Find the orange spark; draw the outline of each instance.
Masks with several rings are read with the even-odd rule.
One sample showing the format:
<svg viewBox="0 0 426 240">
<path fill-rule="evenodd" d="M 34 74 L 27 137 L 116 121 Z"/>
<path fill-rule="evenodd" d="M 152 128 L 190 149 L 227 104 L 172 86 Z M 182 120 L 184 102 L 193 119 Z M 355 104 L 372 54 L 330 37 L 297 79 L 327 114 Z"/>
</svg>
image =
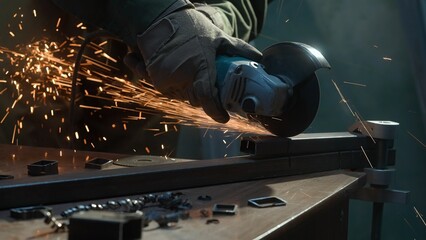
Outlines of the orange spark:
<svg viewBox="0 0 426 240">
<path fill-rule="evenodd" d="M 58 18 L 56 25 L 56 28 L 59 28 L 61 22 L 61 18 Z"/>
</svg>

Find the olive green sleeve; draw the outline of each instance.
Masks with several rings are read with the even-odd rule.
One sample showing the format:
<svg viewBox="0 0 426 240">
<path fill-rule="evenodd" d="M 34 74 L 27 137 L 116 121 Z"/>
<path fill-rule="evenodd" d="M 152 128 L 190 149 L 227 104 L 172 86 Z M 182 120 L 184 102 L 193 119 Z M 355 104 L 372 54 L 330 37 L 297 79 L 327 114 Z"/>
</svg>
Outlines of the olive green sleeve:
<svg viewBox="0 0 426 240">
<path fill-rule="evenodd" d="M 160 16 L 174 5 L 184 4 L 189 5 L 193 2 L 202 2 L 212 6 L 216 10 L 214 14 L 217 21 L 221 24 L 224 31 L 233 36 L 247 41 L 251 40 L 257 36 L 261 29 L 266 11 L 268 0 L 208 0 L 204 1 L 174 0 L 72 0 L 52 0 L 60 7 L 83 20 L 85 22 L 104 29 L 119 37 L 131 46 L 135 44 L 136 35 L 143 32 Z"/>
<path fill-rule="evenodd" d="M 72 0 L 51 0 L 57 5 L 69 13 L 78 17 L 87 23 L 104 29 L 119 37 L 131 45 L 134 44 L 137 34 L 143 33 L 152 23 L 157 18 L 175 4 L 182 6 L 191 4 L 188 0 Z"/>
<path fill-rule="evenodd" d="M 201 1 L 215 8 L 219 14 L 214 14 L 219 17 L 223 23 L 224 31 L 233 36 L 244 40 L 249 41 L 256 37 L 261 30 L 266 12 L 268 1 L 266 0 L 209 0 L 205 1 Z"/>
</svg>

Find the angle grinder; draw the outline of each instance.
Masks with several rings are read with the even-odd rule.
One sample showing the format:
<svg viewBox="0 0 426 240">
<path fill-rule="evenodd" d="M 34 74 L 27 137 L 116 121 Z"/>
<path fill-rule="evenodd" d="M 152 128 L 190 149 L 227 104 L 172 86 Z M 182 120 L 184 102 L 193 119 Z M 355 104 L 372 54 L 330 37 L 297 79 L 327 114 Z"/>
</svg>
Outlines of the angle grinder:
<svg viewBox="0 0 426 240">
<path fill-rule="evenodd" d="M 318 79 L 315 73 L 319 68 L 331 68 L 324 56 L 316 49 L 306 44 L 294 42 L 283 42 L 271 46 L 263 51 L 263 59 L 259 62 L 254 62 L 244 58 L 238 57 L 219 56 L 216 60 L 217 74 L 216 86 L 219 90 L 220 98 L 224 108 L 228 111 L 237 113 L 259 123 L 269 132 L 278 136 L 287 137 L 294 136 L 304 131 L 314 119 L 319 106 L 320 94 Z"/>
</svg>

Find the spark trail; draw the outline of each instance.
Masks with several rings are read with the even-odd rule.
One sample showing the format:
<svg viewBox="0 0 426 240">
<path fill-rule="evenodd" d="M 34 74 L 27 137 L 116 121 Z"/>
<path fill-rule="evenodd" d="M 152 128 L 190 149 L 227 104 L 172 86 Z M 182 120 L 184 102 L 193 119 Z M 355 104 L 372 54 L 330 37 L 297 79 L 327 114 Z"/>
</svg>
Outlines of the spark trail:
<svg viewBox="0 0 426 240">
<path fill-rule="evenodd" d="M 185 125 L 203 128 L 216 129 L 232 132 L 245 132 L 261 134 L 269 134 L 262 127 L 238 115 L 231 115 L 230 121 L 226 124 L 217 123 L 207 116 L 201 108 L 196 108 L 185 102 L 167 98 L 154 89 L 152 85 L 143 80 L 133 82 L 128 80 L 126 75 L 120 74 L 117 68 L 108 64 L 118 62 L 113 57 L 107 54 L 103 42 L 99 44 L 94 43 L 90 44 L 84 56 L 79 73 L 78 84 L 79 88 L 87 82 L 98 85 L 95 92 L 83 91 L 83 97 L 88 99 L 103 100 L 104 105 L 95 105 L 81 104 L 76 107 L 94 111 L 108 111 L 120 109 L 128 113 L 124 120 L 139 120 L 144 119 L 146 115 L 162 115 L 164 119 L 163 124 L 174 125 Z M 61 43 L 51 42 L 44 40 L 23 46 L 19 46 L 13 50 L 0 46 L 0 57 L 4 66 L 3 71 L 2 82 L 0 82 L 0 92 L 3 88 L 2 85 L 7 85 L 4 89 L 12 87 L 16 91 L 12 94 L 15 100 L 12 105 L 3 114 L 2 123 L 18 102 L 27 106 L 30 115 L 40 106 L 52 106 L 51 113 L 44 116 L 53 115 L 55 111 L 53 102 L 70 101 L 71 86 L 74 58 L 83 38 L 75 37 Z M 62 125 L 68 124 L 62 118 Z"/>
</svg>

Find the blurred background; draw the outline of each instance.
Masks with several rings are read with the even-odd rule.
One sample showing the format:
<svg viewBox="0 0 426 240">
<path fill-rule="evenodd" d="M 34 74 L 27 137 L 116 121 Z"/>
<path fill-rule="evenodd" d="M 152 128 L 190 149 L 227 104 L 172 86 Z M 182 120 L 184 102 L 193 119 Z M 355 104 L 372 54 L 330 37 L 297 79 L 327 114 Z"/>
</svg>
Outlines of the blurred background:
<svg viewBox="0 0 426 240">
<path fill-rule="evenodd" d="M 400 123 L 395 140 L 396 156 L 396 171 L 391 188 L 411 191 L 411 203 L 407 205 L 385 204 L 382 233 L 383 239 L 426 239 L 426 225 L 422 220 L 426 211 L 426 116 L 426 2 L 419 0 L 360 0 L 356 1 L 342 0 L 317 1 L 313 0 L 276 0 L 269 6 L 267 18 L 262 33 L 253 43 L 260 51 L 277 42 L 292 41 L 302 42 L 313 46 L 320 50 L 332 66 L 332 71 L 323 70 L 317 71 L 321 88 L 321 102 L 317 117 L 306 132 L 322 132 L 345 131 L 355 120 L 354 111 L 364 120 L 390 120 Z M 89 150 L 161 155 L 168 154 L 182 158 L 205 159 L 239 155 L 237 142 L 229 144 L 238 135 L 209 130 L 178 126 L 179 131 L 158 136 L 146 129 L 159 128 L 161 118 L 154 115 L 142 121 L 128 121 L 129 132 L 125 133 L 113 127 L 116 113 L 101 117 L 106 123 L 90 134 L 97 135 L 96 149 L 86 144 L 78 147 Z M 10 1 L 0 0 L 0 46 L 10 48 L 46 37 L 60 42 L 77 31 L 75 27 L 79 21 L 40 1 Z M 58 119 L 50 118 L 50 123 L 42 119 L 52 105 L 46 106 L 46 113 L 40 110 L 37 117 L 26 117 L 18 138 L 13 138 L 17 122 L 26 114 L 27 106 L 19 101 L 13 111 L 7 110 L 14 102 L 16 92 L 0 81 L 0 138 L 0 143 L 55 147 L 64 147 L 67 143 L 64 136 L 53 130 L 59 119 L 67 114 L 67 103 L 55 101 Z M 350 205 L 349 240 L 370 239 L 371 204 L 353 200 Z M 0 80 L 7 78 L 4 58 L 0 63 Z M 109 142 L 102 139 L 106 131 L 111 135 L 108 139 L 121 139 L 121 141 Z M 58 18 L 61 18 L 61 31 L 55 31 Z M 80 118 L 87 118 L 88 112 L 80 112 Z M 26 31 L 18 30 L 20 22 Z M 101 118 L 96 114 L 94 122 Z M 37 9 L 36 18 L 32 9 Z M 347 102 L 343 101 L 339 90 Z"/>
<path fill-rule="evenodd" d="M 319 49 L 331 64 L 332 71 L 322 70 L 318 71 L 322 94 L 319 112 L 314 122 L 307 131 L 316 132 L 345 131 L 355 120 L 351 111 L 342 100 L 333 82 L 337 84 L 352 110 L 357 112 L 365 120 L 390 120 L 400 123 L 395 140 L 396 156 L 396 172 L 392 187 L 411 191 L 411 203 L 405 206 L 389 204 L 385 205 L 382 239 L 426 239 L 426 226 L 415 212 L 414 207 L 422 213 L 426 212 L 426 177 L 424 173 L 426 169 L 426 138 L 425 134 L 426 76 L 425 72 L 426 62 L 426 5 L 424 1 L 370 0 L 349 1 L 345 0 L 318 1 L 312 0 L 274 1 L 270 6 L 268 17 L 261 36 L 254 42 L 260 50 L 279 41 L 295 41 L 307 43 Z M 353 200 L 350 207 L 349 239 L 369 239 L 371 219 L 371 204 Z"/>
</svg>

